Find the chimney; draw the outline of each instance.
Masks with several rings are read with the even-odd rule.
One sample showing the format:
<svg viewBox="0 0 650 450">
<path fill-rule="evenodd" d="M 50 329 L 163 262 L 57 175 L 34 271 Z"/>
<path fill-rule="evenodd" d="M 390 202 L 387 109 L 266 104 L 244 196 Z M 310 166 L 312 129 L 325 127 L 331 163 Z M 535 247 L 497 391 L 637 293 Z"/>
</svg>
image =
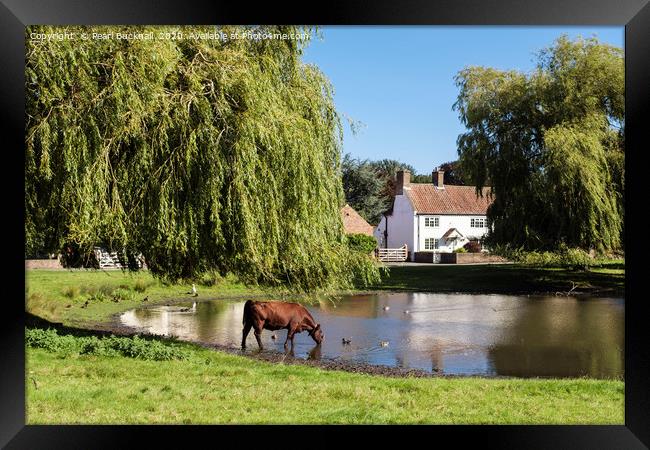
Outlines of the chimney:
<svg viewBox="0 0 650 450">
<path fill-rule="evenodd" d="M 401 170 L 397 172 L 396 183 L 396 195 L 404 195 L 404 188 L 410 186 L 410 172 L 407 170 Z"/>
<path fill-rule="evenodd" d="M 433 183 L 438 189 L 444 189 L 444 170 L 443 170 L 439 168 L 438 169 L 433 171 L 432 173 L 432 177 Z"/>
</svg>

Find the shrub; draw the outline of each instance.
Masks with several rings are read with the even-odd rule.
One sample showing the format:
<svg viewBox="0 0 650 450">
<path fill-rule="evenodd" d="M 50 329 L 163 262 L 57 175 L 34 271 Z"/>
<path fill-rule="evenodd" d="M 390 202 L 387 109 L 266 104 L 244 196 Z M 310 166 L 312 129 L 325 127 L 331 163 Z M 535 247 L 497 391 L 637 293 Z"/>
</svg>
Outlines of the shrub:
<svg viewBox="0 0 650 450">
<path fill-rule="evenodd" d="M 594 260 L 590 257 L 588 253 L 581 249 L 575 248 L 568 248 L 560 253 L 561 260 L 563 265 L 569 267 L 576 269 L 586 270 L 590 266 L 594 264 Z"/>
<path fill-rule="evenodd" d="M 97 302 L 103 302 L 109 299 L 107 295 L 102 292 L 95 292 L 88 297 L 88 301 Z"/>
<path fill-rule="evenodd" d="M 526 251 L 522 249 L 513 249 L 506 247 L 496 247 L 492 252 L 510 260 L 531 266 L 540 267 L 558 267 L 583 270 L 598 263 L 585 251 L 578 248 L 570 248 L 561 243 L 554 251 Z"/>
<path fill-rule="evenodd" d="M 80 293 L 80 288 L 76 286 L 71 286 L 64 289 L 63 294 L 67 297 L 73 299 L 77 297 Z"/>
<path fill-rule="evenodd" d="M 470 241 L 462 247 L 468 252 L 473 253 L 477 253 L 481 252 L 481 246 L 479 242 L 477 241 Z"/>
<path fill-rule="evenodd" d="M 377 246 L 377 242 L 374 237 L 362 234 L 348 234 L 347 239 L 348 245 L 351 250 L 357 251 L 365 254 L 369 254 L 373 252 Z"/>
<path fill-rule="evenodd" d="M 138 336 L 124 337 L 111 336 L 107 337 L 85 336 L 81 337 L 70 335 L 59 335 L 55 329 L 26 329 L 25 340 L 27 347 L 41 348 L 51 352 L 61 353 L 65 356 L 76 355 L 122 356 L 146 360 L 153 360 L 157 361 L 185 359 L 189 358 L 190 353 L 181 347 L 178 343 L 153 339 L 146 339 Z"/>
<path fill-rule="evenodd" d="M 93 301 L 102 302 L 109 299 L 113 294 L 114 289 L 112 285 L 104 284 L 99 286 L 86 286 L 82 288 L 82 293 L 88 295 L 88 300 Z"/>
<path fill-rule="evenodd" d="M 133 300 L 134 298 L 134 294 L 130 290 L 122 289 L 124 288 L 119 288 L 114 290 L 111 294 L 111 298 L 116 298 L 120 300 Z"/>
<path fill-rule="evenodd" d="M 214 286 L 220 283 L 223 279 L 219 272 L 214 270 L 212 270 L 203 274 L 199 282 L 202 286 L 210 287 Z"/>
<path fill-rule="evenodd" d="M 144 293 L 148 287 L 152 285 L 152 282 L 148 282 L 142 279 L 136 279 L 134 285 L 134 290 L 140 293 Z"/>
<path fill-rule="evenodd" d="M 460 248 L 455 249 L 454 252 L 455 253 L 467 253 L 467 251 L 464 247 L 460 247 Z"/>
</svg>

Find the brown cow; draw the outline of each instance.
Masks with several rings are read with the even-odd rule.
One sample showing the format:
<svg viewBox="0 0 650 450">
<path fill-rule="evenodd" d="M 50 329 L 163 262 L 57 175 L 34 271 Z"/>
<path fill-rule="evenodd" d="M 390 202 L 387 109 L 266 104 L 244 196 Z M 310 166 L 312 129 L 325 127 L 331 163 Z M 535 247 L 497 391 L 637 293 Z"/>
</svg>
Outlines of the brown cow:
<svg viewBox="0 0 650 450">
<path fill-rule="evenodd" d="M 258 344 L 262 350 L 261 334 L 263 329 L 271 330 L 288 329 L 287 337 L 284 345 L 285 349 L 290 339 L 293 348 L 294 340 L 293 342 L 294 334 L 307 330 L 314 341 L 320 345 L 324 337 L 322 330 L 305 307 L 297 303 L 279 302 L 260 302 L 249 300 L 244 304 L 242 349 L 246 349 L 246 339 L 252 327 Z"/>
</svg>

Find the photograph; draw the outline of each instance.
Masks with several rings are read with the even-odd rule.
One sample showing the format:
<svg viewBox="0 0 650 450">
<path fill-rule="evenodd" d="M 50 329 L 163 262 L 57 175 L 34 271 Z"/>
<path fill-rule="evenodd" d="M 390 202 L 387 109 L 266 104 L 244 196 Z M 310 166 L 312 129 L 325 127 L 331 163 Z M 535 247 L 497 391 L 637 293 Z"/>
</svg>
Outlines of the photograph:
<svg viewBox="0 0 650 450">
<path fill-rule="evenodd" d="M 543 3 L 494 0 L 336 2 L 316 7 L 195 0 L 180 3 L 173 0 L 0 0 L 0 96 L 3 138 L 4 171 L 5 302 L 0 353 L 0 448 L 9 450 L 219 446 L 336 445 L 387 446 L 388 442 L 449 442 L 461 448 L 631 450 L 650 449 L 650 359 L 643 288 L 645 269 L 643 175 L 650 101 L 650 0 L 548 0 Z"/>
<path fill-rule="evenodd" d="M 279 25 L 40 25 L 24 27 L 24 97 L 25 425 L 265 424 L 303 425 L 626 425 L 626 377 L 626 134 L 625 26 Z"/>
</svg>

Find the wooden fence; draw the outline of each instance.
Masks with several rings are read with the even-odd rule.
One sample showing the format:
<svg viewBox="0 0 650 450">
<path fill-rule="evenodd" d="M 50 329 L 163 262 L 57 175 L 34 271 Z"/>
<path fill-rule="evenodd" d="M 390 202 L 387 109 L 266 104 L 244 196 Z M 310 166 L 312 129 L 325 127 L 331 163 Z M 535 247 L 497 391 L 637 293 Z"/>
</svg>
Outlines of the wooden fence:
<svg viewBox="0 0 650 450">
<path fill-rule="evenodd" d="M 408 256 L 407 246 L 406 243 L 403 247 L 399 248 L 380 248 L 376 249 L 376 255 L 381 261 L 390 262 L 401 262 L 406 261 Z"/>
</svg>

